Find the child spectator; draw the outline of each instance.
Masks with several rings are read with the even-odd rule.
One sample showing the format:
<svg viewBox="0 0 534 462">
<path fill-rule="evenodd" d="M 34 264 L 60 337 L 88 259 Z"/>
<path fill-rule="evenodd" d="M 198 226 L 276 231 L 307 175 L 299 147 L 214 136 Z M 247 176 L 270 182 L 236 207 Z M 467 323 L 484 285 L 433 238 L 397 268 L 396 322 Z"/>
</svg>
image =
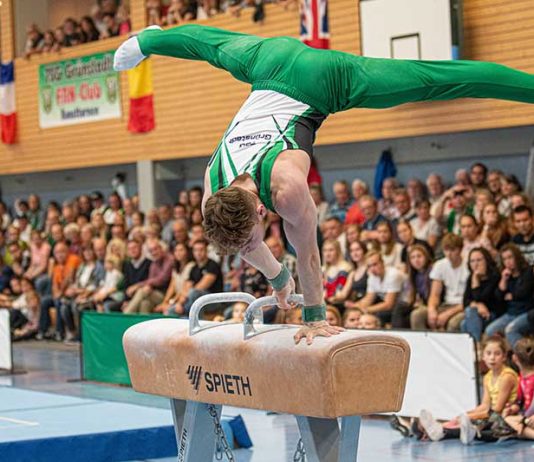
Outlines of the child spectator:
<svg viewBox="0 0 534 462">
<path fill-rule="evenodd" d="M 401 260 L 403 268 L 406 268 L 408 263 L 408 258 L 409 248 L 415 245 L 419 245 L 425 247 L 432 260 L 434 257 L 434 253 L 432 248 L 426 241 L 416 238 L 413 232 L 412 225 L 407 221 L 402 219 L 397 222 L 396 230 L 398 238 L 402 245 Z"/>
<path fill-rule="evenodd" d="M 243 323 L 246 310 L 248 307 L 247 303 L 242 302 L 237 302 L 232 305 L 232 316 L 230 319 L 231 322 L 239 323 Z"/>
<path fill-rule="evenodd" d="M 341 315 L 339 311 L 336 307 L 331 305 L 327 305 L 326 310 L 326 320 L 330 326 L 337 326 L 341 327 L 342 325 L 342 319 Z"/>
<path fill-rule="evenodd" d="M 364 313 L 360 318 L 359 324 L 359 328 L 361 329 L 368 330 L 376 330 L 381 328 L 381 321 L 379 317 L 373 314 L 369 313 Z"/>
<path fill-rule="evenodd" d="M 519 438 L 533 440 L 534 438 L 534 338 L 521 338 L 515 345 L 513 359 L 520 371 L 517 402 L 513 404 L 504 411 L 505 419 L 506 423 L 516 431 Z"/>
<path fill-rule="evenodd" d="M 351 309 L 346 309 L 343 318 L 343 327 L 347 329 L 355 329 L 359 328 L 362 314 L 363 314 L 361 310 L 356 308 L 349 308 Z"/>
<path fill-rule="evenodd" d="M 483 208 L 481 218 L 482 230 L 481 237 L 489 241 L 493 249 L 499 250 L 505 243 L 509 242 L 510 238 L 506 221 L 499 213 L 498 210 L 497 205 L 493 203 L 489 203 Z M 498 253 L 490 249 L 492 257 L 496 257 Z"/>
<path fill-rule="evenodd" d="M 326 240 L 323 245 L 323 277 L 325 293 L 325 299 L 330 299 L 334 297 L 344 288 L 349 274 L 352 268 L 349 263 L 345 261 L 338 241 L 334 240 Z"/>
<path fill-rule="evenodd" d="M 410 315 L 417 312 L 417 308 L 427 306 L 431 288 L 431 282 L 430 275 L 432 268 L 432 258 L 427 247 L 419 244 L 415 244 L 409 248 L 408 255 L 408 272 L 407 303 L 416 309 Z M 413 322 L 411 319 L 410 323 L 413 329 Z"/>
<path fill-rule="evenodd" d="M 466 285 L 463 302 L 465 309 L 465 318 L 461 325 L 461 330 L 471 335 L 477 342 L 481 341 L 483 329 L 490 322 L 503 314 L 504 308 L 503 302 L 495 296 L 500 277 L 494 261 L 488 251 L 483 248 L 475 248 L 468 254 L 468 260 L 469 276 Z"/>
<path fill-rule="evenodd" d="M 395 241 L 392 225 L 389 222 L 385 221 L 378 224 L 376 228 L 377 232 L 377 239 L 379 243 L 383 260 L 386 267 L 392 267 L 401 268 L 401 258 L 403 245 Z"/>
<path fill-rule="evenodd" d="M 120 260 L 115 256 L 111 255 L 106 257 L 105 262 L 105 276 L 99 289 L 93 294 L 92 299 L 96 306 L 98 312 L 111 311 L 107 305 L 107 302 L 121 302 L 124 298 L 124 294 L 120 291 L 118 289 L 119 284 L 123 276 L 119 269 L 121 264 Z"/>
</svg>

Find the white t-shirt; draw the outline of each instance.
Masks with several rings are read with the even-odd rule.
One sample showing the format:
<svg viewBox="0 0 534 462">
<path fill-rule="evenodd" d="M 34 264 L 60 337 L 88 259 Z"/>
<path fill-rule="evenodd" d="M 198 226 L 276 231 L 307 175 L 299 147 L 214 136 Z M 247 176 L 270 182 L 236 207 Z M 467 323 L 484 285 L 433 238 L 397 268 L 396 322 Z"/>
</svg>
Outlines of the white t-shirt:
<svg viewBox="0 0 534 462">
<path fill-rule="evenodd" d="M 400 243 L 396 242 L 390 254 L 388 255 L 385 254 L 385 246 L 382 244 L 381 249 L 382 259 L 386 267 L 397 267 L 402 264 L 402 259 L 401 259 L 403 247 Z"/>
<path fill-rule="evenodd" d="M 401 292 L 405 277 L 401 271 L 394 267 L 386 267 L 383 279 L 369 273 L 367 285 L 367 291 L 375 294 L 379 297 L 383 299 L 387 293 L 399 293 Z"/>
<path fill-rule="evenodd" d="M 414 236 L 418 239 L 428 241 L 428 238 L 432 235 L 438 236 L 442 233 L 439 225 L 436 219 L 432 217 L 425 223 L 421 222 L 417 216 L 410 221 L 412 227 L 414 231 Z"/>
<path fill-rule="evenodd" d="M 450 262 L 446 257 L 437 261 L 432 268 L 429 279 L 443 282 L 445 293 L 444 305 L 455 305 L 463 302 L 463 297 L 469 272 L 465 264 L 463 263 L 456 268 L 453 268 Z"/>
</svg>

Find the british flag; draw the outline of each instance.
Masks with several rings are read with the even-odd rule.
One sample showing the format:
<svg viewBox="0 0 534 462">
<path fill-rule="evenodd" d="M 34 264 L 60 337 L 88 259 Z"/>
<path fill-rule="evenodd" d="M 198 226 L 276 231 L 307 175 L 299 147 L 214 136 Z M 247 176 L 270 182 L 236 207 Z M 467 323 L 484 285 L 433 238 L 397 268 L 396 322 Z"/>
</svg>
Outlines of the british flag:
<svg viewBox="0 0 534 462">
<path fill-rule="evenodd" d="M 300 0 L 301 5 L 300 9 L 301 23 L 301 40 L 307 45 L 314 48 L 321 48 L 326 49 L 330 48 L 329 41 L 328 5 L 328 0 Z"/>
</svg>

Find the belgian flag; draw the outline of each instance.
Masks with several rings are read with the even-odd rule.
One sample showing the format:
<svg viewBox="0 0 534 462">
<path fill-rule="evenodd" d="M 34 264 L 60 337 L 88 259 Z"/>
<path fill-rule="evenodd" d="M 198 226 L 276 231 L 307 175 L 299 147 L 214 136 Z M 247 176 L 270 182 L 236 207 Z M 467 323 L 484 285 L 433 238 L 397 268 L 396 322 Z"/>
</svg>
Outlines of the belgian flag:
<svg viewBox="0 0 534 462">
<path fill-rule="evenodd" d="M 153 97 L 152 70 L 152 64 L 150 58 L 146 59 L 133 69 L 128 71 L 130 106 L 128 130 L 133 133 L 144 133 L 152 131 L 155 127 L 155 123 Z"/>
</svg>

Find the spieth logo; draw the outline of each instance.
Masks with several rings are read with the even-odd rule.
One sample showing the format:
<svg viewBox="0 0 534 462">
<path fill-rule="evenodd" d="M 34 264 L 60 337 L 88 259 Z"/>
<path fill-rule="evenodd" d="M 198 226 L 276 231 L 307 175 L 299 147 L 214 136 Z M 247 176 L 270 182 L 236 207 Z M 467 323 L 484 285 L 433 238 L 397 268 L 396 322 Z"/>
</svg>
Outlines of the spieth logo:
<svg viewBox="0 0 534 462">
<path fill-rule="evenodd" d="M 243 376 L 230 374 L 216 373 L 205 371 L 203 374 L 203 368 L 200 366 L 195 366 L 189 365 L 186 374 L 187 372 L 188 379 L 197 394 L 201 386 L 202 378 L 204 379 L 204 387 L 207 392 L 212 393 L 221 393 L 233 395 L 248 396 L 252 396 L 250 380 L 248 376 Z"/>
</svg>

